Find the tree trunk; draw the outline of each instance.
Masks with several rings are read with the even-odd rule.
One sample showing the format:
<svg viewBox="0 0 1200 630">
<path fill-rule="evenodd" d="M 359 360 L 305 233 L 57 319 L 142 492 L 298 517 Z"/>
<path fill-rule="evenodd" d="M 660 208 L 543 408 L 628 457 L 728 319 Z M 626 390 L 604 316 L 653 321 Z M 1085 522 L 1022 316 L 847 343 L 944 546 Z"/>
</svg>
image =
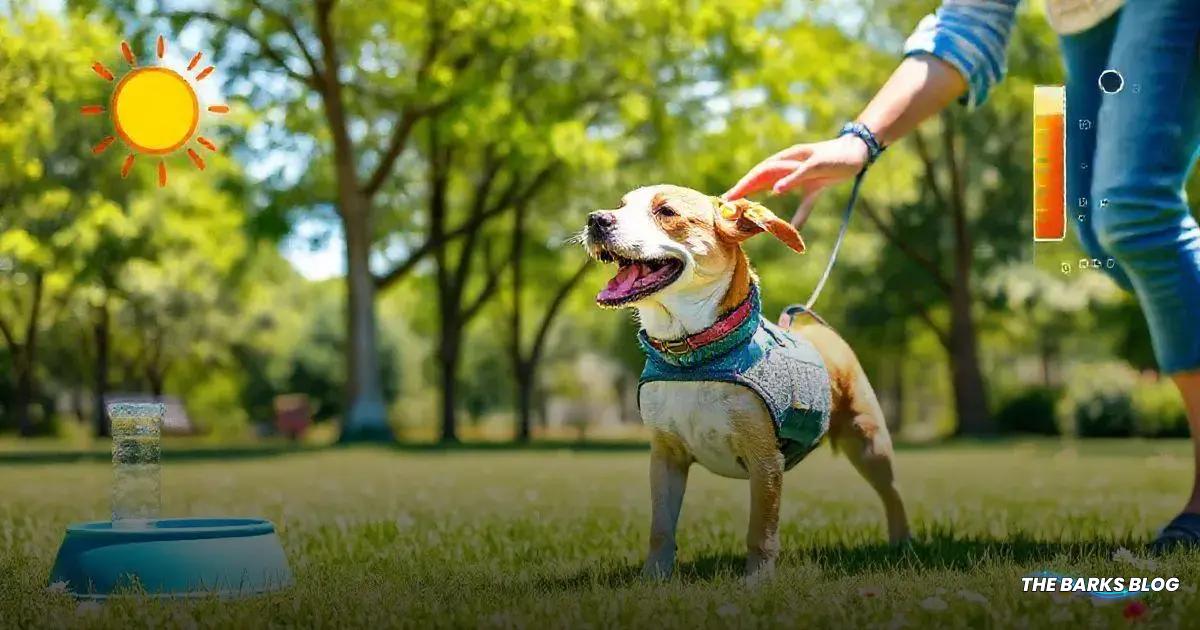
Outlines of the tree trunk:
<svg viewBox="0 0 1200 630">
<path fill-rule="evenodd" d="M 166 369 L 161 369 L 151 368 L 146 371 L 147 378 L 150 388 L 152 396 L 157 400 L 163 397 L 165 390 Z"/>
<path fill-rule="evenodd" d="M 892 379 L 890 385 L 890 396 L 891 408 L 886 421 L 893 436 L 899 435 L 904 425 L 905 417 L 905 366 L 903 354 L 897 354 L 892 359 Z"/>
<path fill-rule="evenodd" d="M 516 382 L 517 408 L 517 424 L 515 438 L 518 443 L 529 443 L 532 434 L 534 387 L 536 376 L 536 364 L 530 363 L 524 363 L 517 367 L 514 377 Z"/>
<path fill-rule="evenodd" d="M 369 268 L 369 254 L 370 232 L 368 224 L 368 215 L 357 190 L 342 190 L 343 226 L 346 237 L 347 276 L 347 364 L 349 368 L 348 395 L 349 409 L 339 441 L 390 441 L 392 437 L 380 384 L 377 348 L 377 333 L 375 311 L 375 284 Z"/>
<path fill-rule="evenodd" d="M 1053 387 L 1055 381 L 1054 366 L 1057 349 L 1053 343 L 1044 339 L 1040 346 L 1040 358 L 1043 386 L 1048 389 Z"/>
<path fill-rule="evenodd" d="M 456 322 L 444 322 L 443 327 L 443 337 L 439 354 L 439 362 L 442 399 L 441 404 L 441 429 L 440 442 L 447 444 L 459 443 L 457 432 L 456 400 L 457 396 L 457 374 L 460 352 L 456 331 L 446 330 L 446 326 L 458 327 Z"/>
<path fill-rule="evenodd" d="M 971 300 L 968 282 L 965 276 L 958 274 L 955 278 L 955 284 L 951 297 L 951 318 L 949 348 L 956 413 L 958 421 L 957 433 L 961 435 L 984 435 L 996 433 L 988 408 L 985 383 L 979 361 L 976 329 L 971 310 Z"/>
<path fill-rule="evenodd" d="M 32 365 L 29 365 L 29 361 L 20 357 L 14 357 L 14 363 L 17 369 L 14 397 L 14 409 L 20 436 L 27 437 L 33 435 L 33 428 L 30 407 L 33 399 L 34 385 L 32 371 Z"/>
<path fill-rule="evenodd" d="M 30 408 L 36 397 L 36 387 L 35 376 L 38 334 L 44 285 L 44 276 L 40 273 L 35 273 L 33 279 L 33 291 L 30 315 L 27 322 L 24 343 L 18 348 L 12 348 L 14 363 L 17 367 L 17 377 L 15 397 L 19 434 L 24 437 L 34 434 Z"/>
<path fill-rule="evenodd" d="M 972 309 L 973 299 L 971 280 L 974 258 L 973 245 L 967 218 L 967 201 L 962 173 L 966 166 L 960 165 L 951 116 L 945 113 L 943 120 L 943 143 L 948 161 L 951 186 L 951 209 L 953 228 L 953 256 L 954 272 L 950 289 L 951 317 L 949 343 L 950 359 L 958 425 L 957 433 L 961 435 L 975 435 L 994 434 L 996 430 L 988 409 L 986 389 L 979 361 L 977 335 Z"/>
<path fill-rule="evenodd" d="M 95 318 L 93 322 L 94 339 L 96 352 L 95 358 L 93 398 L 93 416 L 95 435 L 102 438 L 111 436 L 105 406 L 105 396 L 108 388 L 110 318 L 107 300 L 95 309 Z"/>
<path fill-rule="evenodd" d="M 522 300 L 524 273 L 523 268 L 525 233 L 525 206 L 517 206 L 513 216 L 513 234 L 510 256 L 512 299 L 510 352 L 513 370 L 517 408 L 514 438 L 517 443 L 528 443 L 531 436 L 531 410 L 534 363 L 525 361 L 522 341 L 523 315 Z"/>
<path fill-rule="evenodd" d="M 439 244 L 434 253 L 437 300 L 439 315 L 439 335 L 438 356 L 441 399 L 441 422 L 440 439 L 442 443 L 458 443 L 456 410 L 457 386 L 457 372 L 460 349 L 459 344 L 462 332 L 462 323 L 459 318 L 461 311 L 461 285 L 455 283 L 456 274 L 451 272 L 444 239 L 446 214 L 448 209 L 447 191 L 451 153 L 441 144 L 437 120 L 429 125 L 429 150 L 430 154 L 429 183 L 429 204 L 430 238 Z"/>
<path fill-rule="evenodd" d="M 357 169 L 357 154 L 349 130 L 349 121 L 342 92 L 340 62 L 332 16 L 333 0 L 321 0 L 315 6 L 317 34 L 322 45 L 323 74 L 319 82 L 324 112 L 332 140 L 338 207 L 346 243 L 347 324 L 346 349 L 348 371 L 347 398 L 348 409 L 338 441 L 389 441 L 393 439 L 380 386 L 375 315 L 375 281 L 368 266 L 372 234 L 370 204 L 359 185 Z"/>
<path fill-rule="evenodd" d="M 85 411 L 85 406 L 83 402 L 84 393 L 82 389 L 78 388 L 71 388 L 71 398 L 72 410 L 75 416 L 76 423 L 80 425 L 85 425 L 89 419 Z"/>
</svg>

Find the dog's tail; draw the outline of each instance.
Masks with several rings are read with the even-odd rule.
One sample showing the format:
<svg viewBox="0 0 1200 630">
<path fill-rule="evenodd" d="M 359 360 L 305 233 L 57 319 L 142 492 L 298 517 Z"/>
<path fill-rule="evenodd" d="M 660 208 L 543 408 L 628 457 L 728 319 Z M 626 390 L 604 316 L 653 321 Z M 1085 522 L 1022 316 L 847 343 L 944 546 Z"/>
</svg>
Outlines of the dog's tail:
<svg viewBox="0 0 1200 630">
<path fill-rule="evenodd" d="M 797 316 L 807 316 L 824 326 L 828 328 L 832 328 L 820 315 L 801 304 L 791 304 L 783 309 L 778 319 L 778 325 L 785 330 L 789 329 Z"/>
</svg>

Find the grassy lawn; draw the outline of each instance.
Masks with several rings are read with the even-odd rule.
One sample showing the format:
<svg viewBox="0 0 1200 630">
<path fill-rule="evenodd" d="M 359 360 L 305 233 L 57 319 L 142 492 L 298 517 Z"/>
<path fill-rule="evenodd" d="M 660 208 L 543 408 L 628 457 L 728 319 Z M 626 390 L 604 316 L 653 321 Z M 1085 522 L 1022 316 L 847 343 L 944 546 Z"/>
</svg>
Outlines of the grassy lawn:
<svg viewBox="0 0 1200 630">
<path fill-rule="evenodd" d="M 358 448 L 275 452 L 257 457 L 193 457 L 168 461 L 164 469 L 164 512 L 170 515 L 259 515 L 276 522 L 298 583 L 284 593 L 239 601 L 150 602 L 128 599 L 79 606 L 69 596 L 44 590 L 64 525 L 106 516 L 110 468 L 104 461 L 0 461 L 0 626 L 177 627 L 368 627 L 401 626 L 540 627 L 652 626 L 657 628 L 736 627 L 1124 626 L 1125 601 L 1098 606 L 1091 598 L 1021 593 L 1020 576 L 1039 570 L 1094 576 L 1179 576 L 1184 590 L 1142 597 L 1150 611 L 1139 621 L 1175 627 L 1200 617 L 1200 554 L 1185 553 L 1158 559 L 1151 569 L 1112 558 L 1121 546 L 1135 551 L 1177 510 L 1188 487 L 1189 447 L 1183 442 L 1098 442 L 1092 443 L 1012 442 L 907 449 L 899 454 L 900 476 L 917 537 L 911 549 L 891 549 L 883 544 L 882 513 L 872 492 L 843 460 L 822 449 L 786 476 L 782 517 L 783 555 L 775 581 L 749 589 L 740 580 L 748 494 L 746 483 L 719 478 L 698 467 L 691 476 L 680 528 L 680 572 L 668 583 L 646 583 L 637 578 L 648 527 L 647 452 L 636 450 L 419 450 Z"/>
</svg>

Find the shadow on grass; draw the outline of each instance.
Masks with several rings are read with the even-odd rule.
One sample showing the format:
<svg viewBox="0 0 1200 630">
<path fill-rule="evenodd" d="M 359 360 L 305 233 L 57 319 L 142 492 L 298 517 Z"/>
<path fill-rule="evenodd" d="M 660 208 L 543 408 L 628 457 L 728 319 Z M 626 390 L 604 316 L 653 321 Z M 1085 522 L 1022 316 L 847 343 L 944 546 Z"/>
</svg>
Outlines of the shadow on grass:
<svg viewBox="0 0 1200 630">
<path fill-rule="evenodd" d="M 1138 543 L 1131 538 L 1110 538 L 1075 541 L 1046 541 L 1017 536 L 1002 540 L 958 537 L 943 532 L 918 538 L 903 545 L 891 545 L 883 542 L 859 545 L 841 545 L 805 549 L 783 554 L 783 559 L 815 563 L 824 570 L 852 575 L 873 572 L 905 570 L 933 570 L 970 571 L 986 564 L 1001 564 L 1024 566 L 1057 562 L 1075 562 L 1088 559 L 1107 558 L 1119 547 L 1138 548 Z"/>
<path fill-rule="evenodd" d="M 965 539 L 939 534 L 896 546 L 885 543 L 818 547 L 782 552 L 778 566 L 815 564 L 832 578 L 901 571 L 953 571 L 968 572 L 989 564 L 1004 564 L 1016 567 L 1031 567 L 1035 570 L 1053 570 L 1055 565 L 1110 557 L 1116 548 L 1138 549 L 1139 543 L 1131 539 L 1111 539 L 1069 542 L 1040 541 L 1019 537 L 1009 540 Z M 742 577 L 746 558 L 741 554 L 722 553 L 706 555 L 679 565 L 675 574 L 684 582 L 701 582 Z M 603 570 L 589 569 L 576 574 L 545 581 L 542 585 L 549 588 L 574 589 L 594 585 L 622 588 L 640 582 L 640 566 Z"/>
</svg>

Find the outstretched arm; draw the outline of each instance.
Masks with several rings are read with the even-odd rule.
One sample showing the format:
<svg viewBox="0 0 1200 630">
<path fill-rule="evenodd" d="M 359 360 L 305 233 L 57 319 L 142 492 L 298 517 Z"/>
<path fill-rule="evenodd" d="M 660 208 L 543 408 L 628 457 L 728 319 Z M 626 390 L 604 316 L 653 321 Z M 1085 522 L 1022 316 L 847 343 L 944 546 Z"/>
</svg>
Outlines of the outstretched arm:
<svg viewBox="0 0 1200 630">
<path fill-rule="evenodd" d="M 905 59 L 858 117 L 885 146 L 901 138 L 923 121 L 940 111 L 957 99 L 969 107 L 980 105 L 1004 71 L 1004 54 L 1015 17 L 1017 0 L 947 0 L 937 12 L 924 19 L 905 44 Z M 829 185 L 849 178 L 861 171 L 867 161 L 867 149 L 861 140 L 851 135 L 816 143 L 794 145 L 767 158 L 753 168 L 724 196 L 734 200 L 769 188 L 776 194 L 800 188 L 806 196 L 796 217 L 802 221 L 819 191 Z"/>
<path fill-rule="evenodd" d="M 967 83 L 961 74 L 951 65 L 932 55 L 922 54 L 906 57 L 856 119 L 871 129 L 885 147 L 905 136 L 922 122 L 942 110 L 967 92 Z"/>
</svg>

